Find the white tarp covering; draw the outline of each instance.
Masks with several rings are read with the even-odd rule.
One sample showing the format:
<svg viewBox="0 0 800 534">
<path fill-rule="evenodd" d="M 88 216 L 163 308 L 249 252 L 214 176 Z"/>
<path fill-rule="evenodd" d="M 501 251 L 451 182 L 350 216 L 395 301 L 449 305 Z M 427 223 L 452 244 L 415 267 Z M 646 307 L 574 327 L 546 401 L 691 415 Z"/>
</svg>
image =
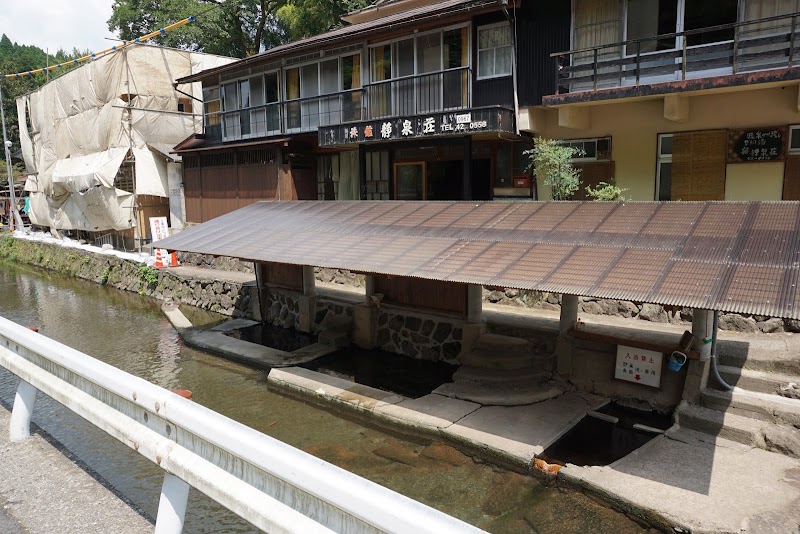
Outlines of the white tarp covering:
<svg viewBox="0 0 800 534">
<path fill-rule="evenodd" d="M 24 188 L 31 193 L 31 220 L 36 224 L 61 230 L 76 229 L 91 231 L 122 230 L 135 227 L 133 191 L 115 190 L 115 178 L 127 152 L 131 150 L 134 160 L 134 181 L 137 195 L 168 196 L 166 160 L 158 151 L 151 151 L 147 142 L 173 146 L 201 129 L 203 121 L 199 115 L 178 112 L 178 101 L 186 97 L 173 89 L 175 79 L 231 62 L 235 59 L 139 44 L 122 52 L 107 55 L 64 74 L 32 93 L 17 100 L 22 150 L 30 176 Z M 202 92 L 199 82 L 180 89 L 202 99 Z M 199 102 L 193 107 L 200 110 Z"/>
<path fill-rule="evenodd" d="M 53 183 L 60 183 L 69 193 L 84 193 L 91 188 L 98 187 L 114 188 L 115 178 L 128 150 L 123 147 L 114 147 L 103 152 L 57 160 L 52 176 Z"/>
</svg>

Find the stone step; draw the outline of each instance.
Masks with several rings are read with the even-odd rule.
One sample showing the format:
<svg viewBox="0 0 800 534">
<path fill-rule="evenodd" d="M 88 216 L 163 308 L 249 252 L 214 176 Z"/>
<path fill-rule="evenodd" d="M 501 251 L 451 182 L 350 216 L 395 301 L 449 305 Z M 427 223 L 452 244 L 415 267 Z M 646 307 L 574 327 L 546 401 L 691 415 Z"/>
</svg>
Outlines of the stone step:
<svg viewBox="0 0 800 534">
<path fill-rule="evenodd" d="M 676 411 L 676 421 L 680 427 L 698 431 L 714 436 L 738 442 L 747 445 L 762 448 L 766 448 L 762 429 L 766 422 L 735 414 L 705 407 L 682 402 Z"/>
<path fill-rule="evenodd" d="M 551 382 L 522 386 L 492 385 L 480 384 L 472 382 L 457 382 L 440 385 L 433 393 L 448 397 L 474 402 L 487 406 L 517 406 L 538 403 L 558 396 L 564 393 L 565 389 L 562 385 Z"/>
<path fill-rule="evenodd" d="M 790 425 L 800 428 L 800 400 L 790 399 L 776 395 L 749 391 L 737 388 L 730 392 L 706 389 L 701 392 L 701 406 L 721 412 L 726 412 L 731 414 L 774 423 Z"/>
<path fill-rule="evenodd" d="M 469 382 L 486 385 L 511 386 L 517 386 L 535 384 L 548 381 L 552 376 L 551 370 L 543 370 L 532 368 L 510 370 L 468 366 L 462 365 L 456 371 L 453 376 L 453 382 Z"/>
<path fill-rule="evenodd" d="M 791 347 L 778 345 L 770 348 L 751 346 L 743 342 L 729 342 L 720 345 L 717 358 L 720 365 L 748 369 L 758 371 L 771 372 L 792 375 L 800 375 L 800 352 Z"/>
<path fill-rule="evenodd" d="M 723 379 L 730 385 L 743 389 L 756 392 L 776 394 L 781 386 L 785 386 L 790 383 L 800 384 L 800 375 L 796 375 L 756 370 L 724 365 L 719 365 L 718 369 Z"/>
<path fill-rule="evenodd" d="M 474 350 L 461 356 L 461 364 L 467 366 L 509 370 L 534 368 L 548 370 L 552 368 L 552 355 L 534 355 L 533 353 L 503 352 L 482 350 Z"/>
<path fill-rule="evenodd" d="M 498 334 L 487 333 L 482 335 L 474 342 L 473 349 L 480 350 L 486 350 L 502 352 L 529 352 L 529 343 L 526 339 Z"/>
</svg>

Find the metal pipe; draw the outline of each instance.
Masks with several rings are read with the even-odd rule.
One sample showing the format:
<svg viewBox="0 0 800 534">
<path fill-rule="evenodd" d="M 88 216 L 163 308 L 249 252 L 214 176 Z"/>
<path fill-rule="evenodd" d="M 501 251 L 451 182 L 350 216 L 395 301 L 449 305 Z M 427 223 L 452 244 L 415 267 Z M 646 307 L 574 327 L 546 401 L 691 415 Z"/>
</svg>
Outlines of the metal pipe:
<svg viewBox="0 0 800 534">
<path fill-rule="evenodd" d="M 713 316 L 712 338 L 711 355 L 710 359 L 711 365 L 711 371 L 714 378 L 718 384 L 720 386 L 726 391 L 732 391 L 734 388 L 723 379 L 719 373 L 716 357 L 717 349 L 717 339 L 718 323 L 719 311 L 714 309 Z"/>
<path fill-rule="evenodd" d="M 24 225 L 19 212 L 16 202 L 10 150 L 11 142 L 8 140 L 5 122 L 4 107 L 2 104 L 2 83 L 0 83 L 0 121 L 2 124 L 4 151 L 6 162 L 8 183 L 9 187 L 12 215 L 16 221 L 17 226 L 19 230 L 24 231 Z"/>
</svg>

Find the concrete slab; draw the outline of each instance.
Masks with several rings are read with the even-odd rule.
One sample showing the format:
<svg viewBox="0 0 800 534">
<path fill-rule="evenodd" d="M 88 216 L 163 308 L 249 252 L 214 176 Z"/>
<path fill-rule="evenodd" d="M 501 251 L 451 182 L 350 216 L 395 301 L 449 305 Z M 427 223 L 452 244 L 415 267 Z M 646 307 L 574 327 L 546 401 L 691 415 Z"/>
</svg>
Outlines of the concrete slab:
<svg viewBox="0 0 800 534">
<path fill-rule="evenodd" d="M 430 394 L 416 399 L 409 399 L 395 405 L 389 405 L 376 408 L 375 414 L 387 420 L 409 427 L 422 427 L 428 429 L 442 429 L 450 426 L 480 408 L 479 404 L 434 394 Z"/>
<path fill-rule="evenodd" d="M 235 319 L 229 320 L 211 328 L 211 330 L 221 332 L 230 332 L 236 330 L 245 328 L 259 324 L 257 321 L 239 318 Z"/>
<path fill-rule="evenodd" d="M 174 305 L 162 305 L 162 311 L 175 329 L 179 332 L 193 327 L 192 323 L 189 321 L 178 307 Z"/>
<path fill-rule="evenodd" d="M 36 433 L 24 441 L 12 443 L 7 440 L 11 414 L 0 405 L 0 527 L 0 532 L 11 534 L 22 532 L 38 533 L 61 532 L 96 534 L 115 532 L 136 534 L 153 533 L 152 523 L 121 499 L 99 481 L 71 460 L 70 456 Z"/>
<path fill-rule="evenodd" d="M 220 270 L 193 266 L 182 266 L 165 268 L 166 271 L 182 278 L 189 278 L 204 281 L 212 281 L 231 282 L 240 284 L 244 284 L 250 282 L 255 282 L 255 274 L 235 271 Z"/>
<path fill-rule="evenodd" d="M 308 362 L 335 351 L 335 348 L 317 343 L 292 352 L 287 352 L 234 338 L 217 331 L 189 329 L 181 332 L 181 337 L 188 346 L 222 356 L 228 359 L 261 368 L 268 369 L 279 367 L 289 367 Z"/>
<path fill-rule="evenodd" d="M 782 455 L 745 447 L 705 435 L 700 439 L 697 433 L 678 430 L 656 438 L 624 458 L 607 467 L 581 467 L 569 465 L 559 473 L 559 477 L 587 488 L 622 507 L 646 518 L 695 532 L 796 532 L 800 523 L 800 461 Z"/>
<path fill-rule="evenodd" d="M 557 398 L 527 406 L 508 407 L 496 406 L 482 407 L 444 430 L 443 434 L 456 440 L 475 446 L 482 446 L 491 450 L 498 455 L 527 464 L 574 425 L 591 409 L 602 402 L 603 398 L 590 395 L 569 392 Z"/>
<path fill-rule="evenodd" d="M 361 411 L 371 411 L 381 406 L 403 402 L 406 398 L 399 395 L 362 385 L 356 384 L 350 381 L 299 367 L 291 367 L 280 369 L 271 369 L 268 378 L 270 384 L 305 395 L 314 395 L 329 401 L 341 404 L 346 404 Z"/>
</svg>

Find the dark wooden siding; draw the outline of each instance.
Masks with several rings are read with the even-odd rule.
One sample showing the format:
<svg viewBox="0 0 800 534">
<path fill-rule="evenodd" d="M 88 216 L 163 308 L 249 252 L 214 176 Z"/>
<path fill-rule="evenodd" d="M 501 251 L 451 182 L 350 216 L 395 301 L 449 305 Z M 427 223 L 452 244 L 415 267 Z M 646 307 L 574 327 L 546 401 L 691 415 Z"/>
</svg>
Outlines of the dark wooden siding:
<svg viewBox="0 0 800 534">
<path fill-rule="evenodd" d="M 382 293 L 384 303 L 436 311 L 452 313 L 462 317 L 466 317 L 467 307 L 467 284 L 411 278 L 397 277 L 375 276 L 375 293 Z"/>
<path fill-rule="evenodd" d="M 555 94 L 555 60 L 550 57 L 551 53 L 564 51 L 570 49 L 570 36 L 571 14 L 570 2 L 566 0 L 544 1 L 533 1 L 527 0 L 522 3 L 522 7 L 516 10 L 517 22 L 518 95 L 520 106 L 530 106 L 541 105 L 543 96 Z"/>
<path fill-rule="evenodd" d="M 262 283 L 271 286 L 300 291 L 303 291 L 303 267 L 298 265 L 294 265 L 270 262 L 265 262 L 261 271 L 263 278 Z"/>
<path fill-rule="evenodd" d="M 237 171 L 235 166 L 221 166 L 219 167 L 210 167 L 202 169 L 201 185 L 202 189 L 202 216 L 204 222 L 230 212 L 238 208 L 237 191 Z"/>
<path fill-rule="evenodd" d="M 514 108 L 513 93 L 513 77 L 503 77 L 484 80 L 476 80 L 474 86 L 473 107 L 480 107 L 496 105 L 500 105 L 512 109 Z"/>
<path fill-rule="evenodd" d="M 243 207 L 263 199 L 274 199 L 276 196 L 278 177 L 277 165 L 265 164 L 267 165 L 240 165 L 238 168 L 238 189 L 239 207 Z"/>
<path fill-rule="evenodd" d="M 186 220 L 190 222 L 202 222 L 202 211 L 201 209 L 202 203 L 201 172 L 199 168 L 194 168 L 188 169 L 184 167 L 183 173 L 185 202 L 186 210 Z"/>
</svg>

